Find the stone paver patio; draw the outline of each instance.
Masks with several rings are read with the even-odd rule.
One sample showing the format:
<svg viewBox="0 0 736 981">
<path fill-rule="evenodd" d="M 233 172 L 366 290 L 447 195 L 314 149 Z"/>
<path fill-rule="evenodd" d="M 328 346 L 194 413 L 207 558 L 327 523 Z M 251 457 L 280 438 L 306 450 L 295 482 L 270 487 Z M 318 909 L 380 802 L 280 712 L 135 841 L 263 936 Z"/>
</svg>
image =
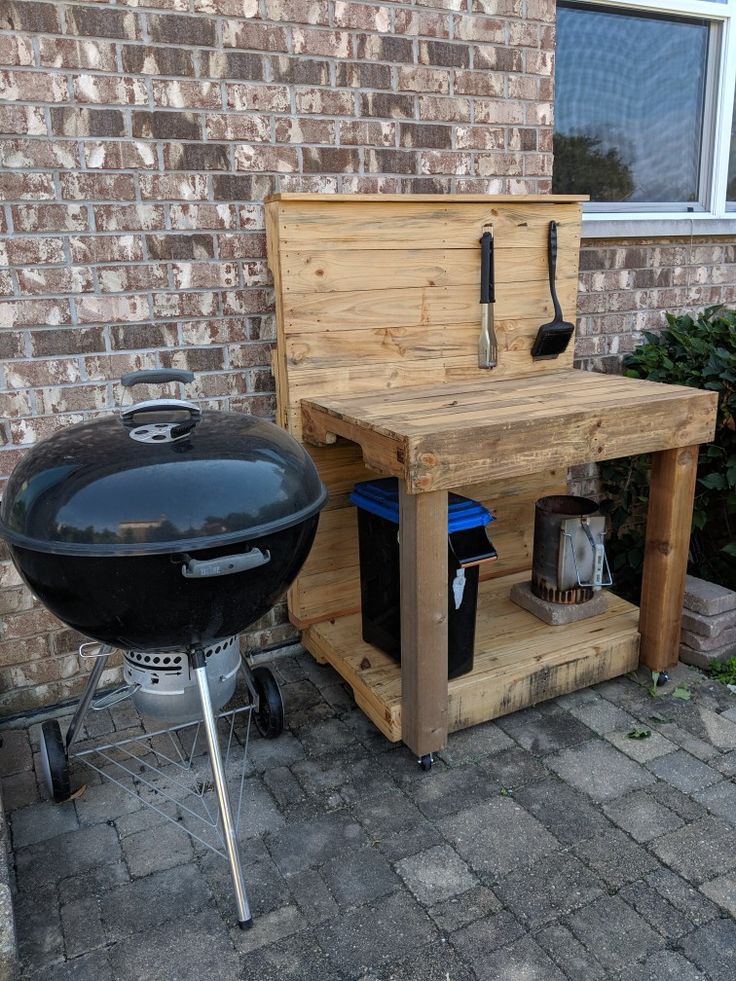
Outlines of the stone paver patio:
<svg viewBox="0 0 736 981">
<path fill-rule="evenodd" d="M 695 670 L 680 669 L 677 680 L 693 691 L 689 702 L 664 693 L 653 701 L 640 679 L 617 679 L 453 736 L 430 774 L 422 773 L 406 749 L 388 743 L 362 715 L 335 674 L 304 655 L 274 662 L 287 707 L 289 729 L 277 741 L 251 740 L 248 814 L 240 834 L 256 926 L 244 934 L 235 926 L 226 864 L 111 784 L 99 784 L 79 769 L 88 791 L 76 801 L 58 806 L 48 802 L 33 770 L 39 724 L 3 729 L 0 763 L 15 860 L 17 927 L 24 977 L 40 981 L 252 979 L 256 981 L 598 981 L 731 981 L 736 978 L 736 697 Z M 93 716 L 94 736 L 139 725 L 129 705 Z M 626 738 L 636 724 L 652 729 L 650 739 Z"/>
</svg>

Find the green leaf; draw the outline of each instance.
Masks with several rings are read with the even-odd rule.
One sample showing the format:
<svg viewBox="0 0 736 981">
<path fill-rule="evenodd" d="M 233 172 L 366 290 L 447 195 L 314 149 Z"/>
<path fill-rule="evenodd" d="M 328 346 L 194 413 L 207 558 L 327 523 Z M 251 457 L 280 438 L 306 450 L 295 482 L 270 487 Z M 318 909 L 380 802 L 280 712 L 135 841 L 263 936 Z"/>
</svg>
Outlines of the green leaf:
<svg viewBox="0 0 736 981">
<path fill-rule="evenodd" d="M 648 738 L 652 736 L 651 730 L 641 727 L 634 727 L 626 734 L 628 739 L 639 740 Z"/>
<path fill-rule="evenodd" d="M 687 687 L 679 686 L 674 689 L 673 696 L 674 697 L 684 701 L 689 701 L 691 698 L 691 692 Z"/>
<path fill-rule="evenodd" d="M 699 478 L 699 483 L 710 489 L 723 490 L 727 488 L 726 479 L 724 475 L 720 473 L 711 473 L 703 477 Z"/>
</svg>

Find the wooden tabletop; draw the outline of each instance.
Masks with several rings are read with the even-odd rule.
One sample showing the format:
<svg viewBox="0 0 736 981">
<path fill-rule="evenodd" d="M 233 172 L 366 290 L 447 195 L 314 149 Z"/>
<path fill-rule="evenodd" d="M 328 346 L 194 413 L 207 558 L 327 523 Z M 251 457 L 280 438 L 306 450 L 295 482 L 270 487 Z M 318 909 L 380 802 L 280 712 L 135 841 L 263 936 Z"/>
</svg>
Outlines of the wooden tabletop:
<svg viewBox="0 0 736 981">
<path fill-rule="evenodd" d="M 539 472 L 552 467 L 565 466 L 709 442 L 714 437 L 717 397 L 713 392 L 573 369 L 521 378 L 494 380 L 490 371 L 487 380 L 401 388 L 365 395 L 301 400 L 304 439 L 321 446 L 343 437 L 361 445 L 366 465 L 379 472 L 404 478 L 411 493 L 455 487 L 473 482 Z"/>
</svg>

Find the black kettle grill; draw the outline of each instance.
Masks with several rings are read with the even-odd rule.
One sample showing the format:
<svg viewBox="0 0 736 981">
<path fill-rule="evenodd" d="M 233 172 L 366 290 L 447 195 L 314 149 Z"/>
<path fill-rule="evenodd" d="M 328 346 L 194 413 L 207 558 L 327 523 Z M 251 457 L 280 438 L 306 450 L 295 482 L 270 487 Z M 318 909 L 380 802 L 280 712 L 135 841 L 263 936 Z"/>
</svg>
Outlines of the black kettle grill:
<svg viewBox="0 0 736 981">
<path fill-rule="evenodd" d="M 41 602 L 65 624 L 103 644 L 65 739 L 56 720 L 44 723 L 41 750 L 50 789 L 57 802 L 70 797 L 69 750 L 80 729 L 113 646 L 124 650 L 126 674 L 150 679 L 139 707 L 156 704 L 156 690 L 178 693 L 204 723 L 227 853 L 230 862 L 241 927 L 251 925 L 217 734 L 215 714 L 233 691 L 232 667 L 223 674 L 221 654 L 234 647 L 235 636 L 266 613 L 292 583 L 310 550 L 327 493 L 308 453 L 288 433 L 270 422 L 243 414 L 201 410 L 193 403 L 176 399 L 155 399 L 61 430 L 29 451 L 11 474 L 0 508 L 0 536 L 6 540 L 19 573 Z M 281 733 L 284 712 L 275 680 L 267 668 L 251 669 L 242 663 L 260 731 L 269 738 Z M 164 369 L 134 372 L 121 379 L 126 388 L 142 383 L 192 382 L 192 372 Z M 142 687 L 139 680 L 123 697 Z"/>
</svg>

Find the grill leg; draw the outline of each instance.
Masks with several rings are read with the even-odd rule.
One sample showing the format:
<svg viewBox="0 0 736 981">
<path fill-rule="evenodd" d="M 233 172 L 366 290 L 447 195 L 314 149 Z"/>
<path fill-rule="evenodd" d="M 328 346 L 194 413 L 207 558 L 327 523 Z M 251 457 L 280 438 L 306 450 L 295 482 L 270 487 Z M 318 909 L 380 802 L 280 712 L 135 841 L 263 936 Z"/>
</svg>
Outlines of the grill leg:
<svg viewBox="0 0 736 981">
<path fill-rule="evenodd" d="M 112 647 L 104 644 L 97 656 L 86 687 L 77 707 L 66 735 L 66 746 L 67 752 L 79 733 L 100 680 L 109 656 L 112 651 Z"/>
<path fill-rule="evenodd" d="M 208 684 L 205 658 L 203 650 L 197 650 L 189 654 L 190 663 L 198 685 L 214 783 L 218 799 L 219 810 L 230 867 L 237 908 L 240 929 L 246 929 L 252 926 L 252 920 L 240 860 L 227 785 L 221 756 L 215 716 L 213 712 Z"/>
</svg>

